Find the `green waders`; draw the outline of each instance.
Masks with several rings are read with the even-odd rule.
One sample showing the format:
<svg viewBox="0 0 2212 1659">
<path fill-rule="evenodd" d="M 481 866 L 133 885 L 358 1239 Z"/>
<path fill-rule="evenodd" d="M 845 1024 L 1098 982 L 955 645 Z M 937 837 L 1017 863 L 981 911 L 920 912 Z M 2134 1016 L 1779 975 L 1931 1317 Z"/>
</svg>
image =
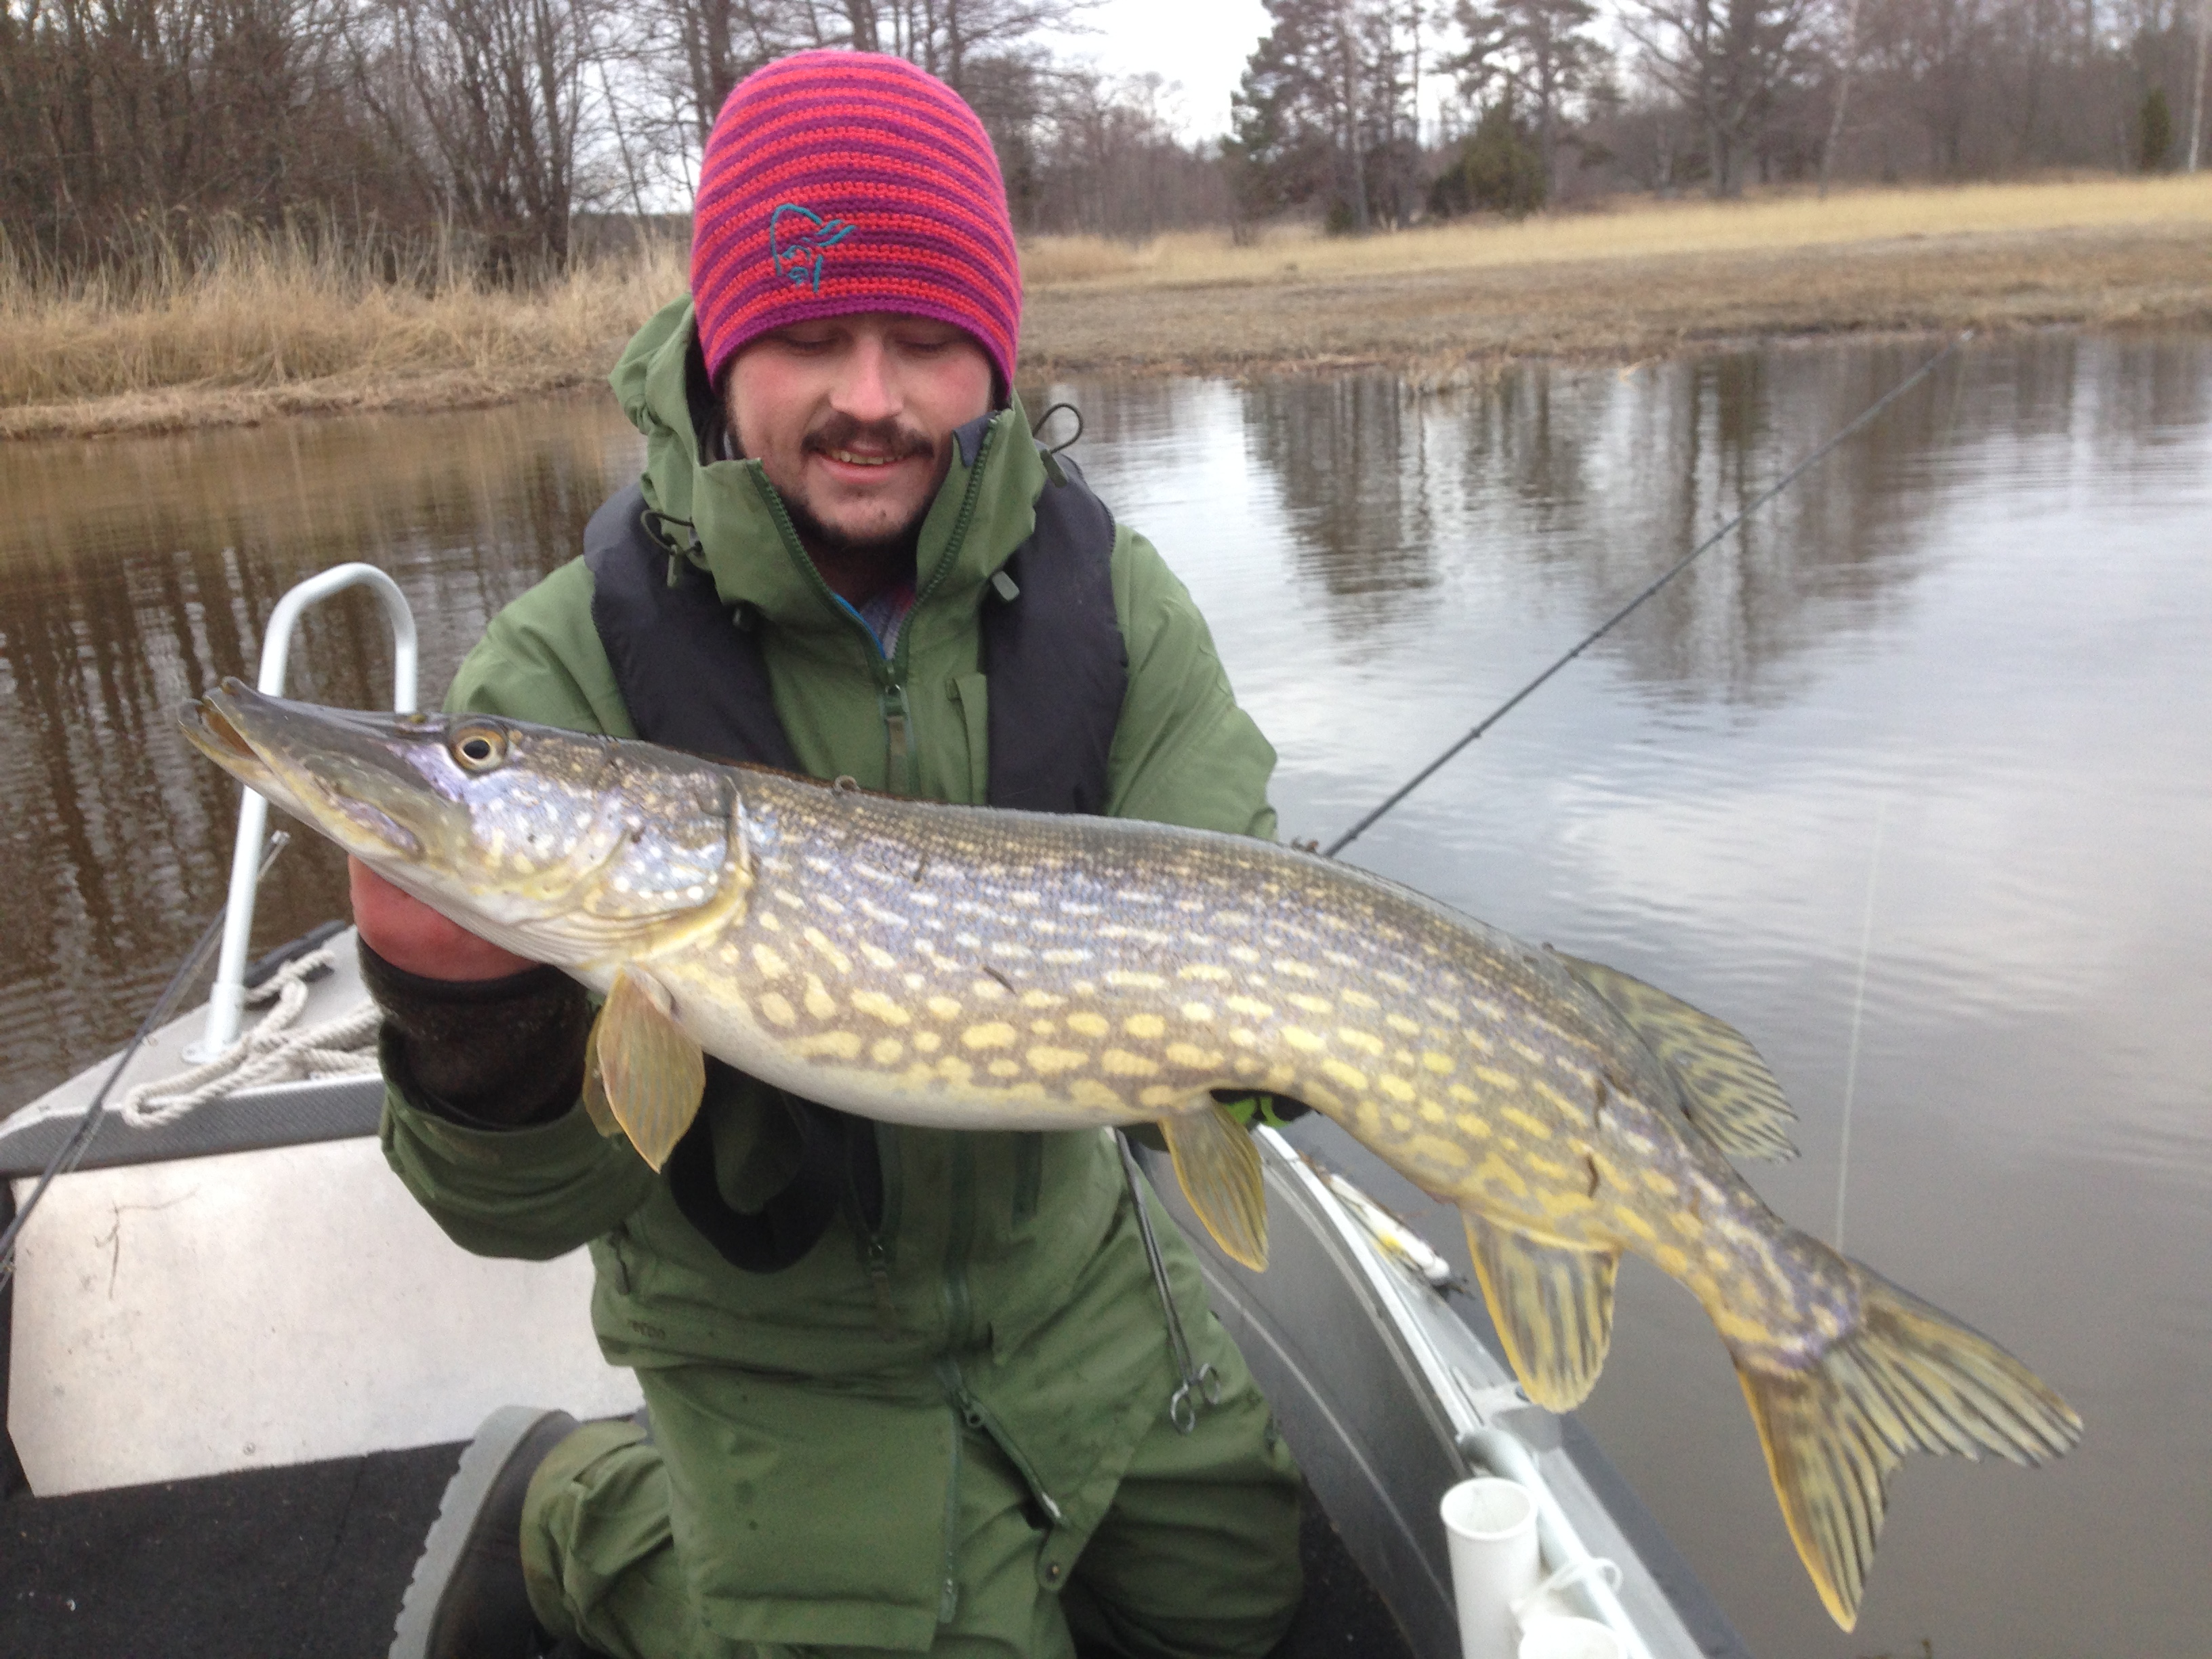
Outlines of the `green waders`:
<svg viewBox="0 0 2212 1659">
<path fill-rule="evenodd" d="M 1299 1477 L 1242 1359 L 1209 1314 L 1192 1333 L 1199 1362 L 1214 1364 L 1224 1385 L 1219 1404 L 1200 1410 L 1193 1433 L 1178 1432 L 1163 1411 L 1138 1445 L 1109 1511 L 1059 1585 L 1038 1565 L 1046 1531 L 1025 1481 L 994 1442 L 980 1430 L 963 1431 L 956 1486 L 958 1596 L 927 1651 L 941 1659 L 1070 1659 L 1078 1648 L 1139 1659 L 1261 1659 L 1282 1637 L 1299 1601 Z M 533 1607 L 547 1628 L 618 1659 L 780 1659 L 785 1655 L 858 1656 L 887 1650 L 810 1644 L 802 1647 L 728 1640 L 702 1625 L 673 1534 L 669 1470 L 659 1447 L 635 1421 L 590 1424 L 557 1447 L 532 1480 L 526 1505 L 522 1548 Z M 644 1373 L 657 1422 L 664 1405 L 683 1412 L 681 1372 Z"/>
</svg>

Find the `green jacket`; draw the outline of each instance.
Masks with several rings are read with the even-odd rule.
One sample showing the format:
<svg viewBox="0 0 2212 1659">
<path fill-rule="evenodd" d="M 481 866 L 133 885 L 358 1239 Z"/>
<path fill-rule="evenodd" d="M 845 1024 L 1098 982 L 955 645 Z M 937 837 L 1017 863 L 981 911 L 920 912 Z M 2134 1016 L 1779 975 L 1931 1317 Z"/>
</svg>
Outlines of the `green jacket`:
<svg viewBox="0 0 2212 1659">
<path fill-rule="evenodd" d="M 589 1243 L 598 1273 L 592 1317 L 608 1360 L 639 1370 L 672 1472 L 678 1530 L 711 1625 L 731 1639 L 925 1646 L 945 1605 L 948 1543 L 924 1517 L 946 1516 L 963 1422 L 988 1431 L 1028 1478 L 1055 1527 L 1038 1571 L 1054 1583 L 1106 1510 L 1121 1469 L 1173 1387 L 1157 1306 L 1107 1133 L 958 1133 L 877 1125 L 886 1199 L 880 1230 L 864 1237 L 842 1217 L 808 1255 L 782 1272 L 749 1274 L 729 1266 L 680 1214 L 666 1186 L 623 1141 L 601 1139 L 580 1106 L 550 1124 L 504 1131 L 462 1127 L 392 1091 L 382 1132 L 392 1167 L 452 1237 L 477 1253 L 544 1259 Z M 988 683 L 979 670 L 979 607 L 990 577 L 1029 535 L 1047 466 L 1018 403 L 994 420 L 971 471 L 957 456 L 920 535 L 915 605 L 886 660 L 863 623 L 836 601 L 799 545 L 757 462 L 702 462 L 684 391 L 689 303 L 665 309 L 635 337 L 611 378 L 626 412 L 647 438 L 647 504 L 695 527 L 720 598 L 755 611 L 781 722 L 808 772 L 959 804 L 986 799 Z M 1233 697 L 1203 619 L 1149 542 L 1119 526 L 1110 568 L 1129 680 L 1109 759 L 1109 812 L 1265 837 L 1275 828 L 1264 793 L 1274 753 Z M 501 612 L 456 677 L 447 706 L 622 736 L 635 736 L 591 618 L 592 574 L 579 558 Z M 708 1099 L 724 1199 L 750 1212 L 790 1178 L 799 1150 L 787 1115 L 762 1085 L 740 1079 Z M 1176 1240 L 1172 1264 L 1188 1318 L 1208 1325 L 1190 1258 Z"/>
</svg>

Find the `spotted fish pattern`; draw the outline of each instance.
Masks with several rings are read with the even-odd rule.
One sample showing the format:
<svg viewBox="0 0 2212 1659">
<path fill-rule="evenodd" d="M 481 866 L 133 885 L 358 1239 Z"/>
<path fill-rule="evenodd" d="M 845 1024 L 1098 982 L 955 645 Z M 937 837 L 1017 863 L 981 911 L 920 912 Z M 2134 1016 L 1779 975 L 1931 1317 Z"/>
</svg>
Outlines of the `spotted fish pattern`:
<svg viewBox="0 0 2212 1659">
<path fill-rule="evenodd" d="M 888 1120 L 951 1127 L 1045 1129 L 1158 1121 L 1194 1206 L 1230 1254 L 1263 1266 L 1266 1228 L 1256 1153 L 1211 1091 L 1264 1090 L 1306 1101 L 1465 1218 L 1474 1267 L 1511 1364 L 1534 1401 L 1565 1411 L 1585 1397 L 1604 1363 L 1620 1255 L 1642 1255 L 1698 1297 L 1736 1364 L 1792 1537 L 1832 1614 L 1853 1623 L 1893 1471 L 1907 1450 L 1993 1451 L 2023 1463 L 2065 1450 L 2081 1427 L 2066 1402 L 2005 1351 L 1792 1227 L 1764 1205 L 1723 1153 L 1786 1152 L 1787 1103 L 1753 1046 L 1727 1025 L 1623 973 L 1539 948 L 1356 867 L 1249 839 L 1126 821 L 965 809 L 895 799 L 629 744 L 481 718 L 352 716 L 263 697 L 233 681 L 184 720 L 203 752 L 468 927 L 610 992 L 592 1044 L 588 1104 L 657 1164 L 697 1109 L 701 1050 L 809 1098 Z"/>
</svg>

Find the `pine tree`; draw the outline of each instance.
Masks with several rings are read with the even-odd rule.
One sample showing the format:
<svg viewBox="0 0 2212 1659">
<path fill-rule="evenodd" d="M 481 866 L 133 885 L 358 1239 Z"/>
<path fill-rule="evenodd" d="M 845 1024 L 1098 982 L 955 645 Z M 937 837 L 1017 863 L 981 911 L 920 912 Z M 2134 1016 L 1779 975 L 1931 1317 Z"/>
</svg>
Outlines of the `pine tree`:
<svg viewBox="0 0 2212 1659">
<path fill-rule="evenodd" d="M 1607 48 L 1589 32 L 1599 13 L 1592 0 L 1458 0 L 1453 16 L 1467 43 L 1462 52 L 1446 58 L 1440 66 L 1457 77 L 1462 94 L 1471 99 L 1483 98 L 1503 86 L 1513 109 L 1526 112 L 1534 127 L 1534 142 L 1542 168 L 1545 198 L 1557 195 L 1559 187 L 1559 161 L 1566 101 L 1600 79 L 1610 63 Z"/>
</svg>

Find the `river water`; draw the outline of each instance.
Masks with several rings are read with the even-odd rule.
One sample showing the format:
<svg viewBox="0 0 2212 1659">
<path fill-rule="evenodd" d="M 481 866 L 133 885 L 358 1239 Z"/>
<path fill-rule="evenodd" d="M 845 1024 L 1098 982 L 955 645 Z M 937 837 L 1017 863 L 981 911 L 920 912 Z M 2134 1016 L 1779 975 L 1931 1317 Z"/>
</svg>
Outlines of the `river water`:
<svg viewBox="0 0 2212 1659">
<path fill-rule="evenodd" d="M 2033 337 L 1970 347 L 1381 823 L 1346 855 L 1515 931 L 1635 971 L 1739 1025 L 1762 1048 L 1800 1109 L 1800 1161 L 1748 1171 L 1778 1210 L 2020 1352 L 2086 1416 L 2083 1446 L 2045 1470 L 1915 1457 L 1900 1474 L 1858 1632 L 1835 1632 L 1795 1560 L 1724 1354 L 1687 1294 L 1632 1261 L 1622 1283 L 1613 1356 L 1584 1417 L 1757 1652 L 1778 1656 L 2212 1655 L 2212 342 Z M 1789 349 L 1610 370 L 1522 366 L 1479 388 L 1419 398 L 1390 377 L 1066 385 L 1088 424 L 1076 453 L 1119 514 L 1157 540 L 1208 616 L 1239 695 L 1278 744 L 1284 834 L 1330 838 L 1927 353 L 1890 344 Z M 498 606 L 573 551 L 591 507 L 636 466 L 639 443 L 600 397 L 487 412 L 304 422 L 257 431 L 0 450 L 0 838 L 9 915 L 0 932 L 0 1111 L 58 1080 L 124 1038 L 223 890 L 236 791 L 174 736 L 168 711 L 257 657 L 261 623 L 287 585 L 341 558 L 368 557 L 397 576 L 421 620 L 428 698 Z M 364 705 L 385 695 L 390 663 L 370 602 L 351 595 L 311 619 L 295 655 L 295 694 Z M 260 909 L 264 939 L 287 938 L 343 903 L 337 859 L 303 843 L 281 862 Z M 1450 1214 L 1425 1209 L 1430 1237 L 1457 1250 Z"/>
</svg>

